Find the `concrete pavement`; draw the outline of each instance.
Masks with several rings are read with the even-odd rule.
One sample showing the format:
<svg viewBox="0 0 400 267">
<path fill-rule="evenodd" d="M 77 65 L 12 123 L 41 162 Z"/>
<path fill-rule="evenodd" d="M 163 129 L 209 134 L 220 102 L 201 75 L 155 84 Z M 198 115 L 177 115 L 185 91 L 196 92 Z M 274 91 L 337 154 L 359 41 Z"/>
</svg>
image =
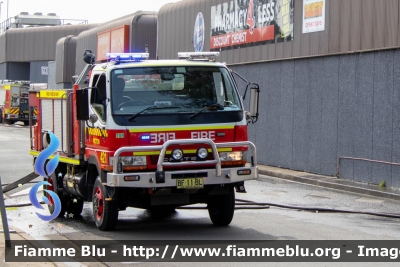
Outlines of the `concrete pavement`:
<svg viewBox="0 0 400 267">
<path fill-rule="evenodd" d="M 400 189 L 388 188 L 384 188 L 382 189 L 375 185 L 354 182 L 347 180 L 339 179 L 335 177 L 323 176 L 309 173 L 290 170 L 268 166 L 259 165 L 259 172 L 260 174 L 274 177 L 322 187 L 334 189 L 361 194 L 378 197 L 395 200 L 400 200 Z M 5 245 L 4 234 L 0 232 L 0 254 L 2 255 L 0 261 L 0 266 L 17 266 L 21 267 L 28 266 L 67 266 L 62 263 L 52 263 L 47 258 L 43 258 L 43 262 L 37 263 L 13 263 L 5 262 Z M 32 240 L 31 236 L 16 228 L 14 233 L 10 233 L 12 243 L 13 240 Z M 79 266 L 88 266 L 83 263 Z M 262 180 L 267 178 L 258 178 Z"/>
<path fill-rule="evenodd" d="M 346 191 L 349 192 L 384 198 L 395 200 L 400 200 L 400 189 L 396 188 L 380 188 L 376 185 L 369 184 L 357 182 L 352 181 L 329 176 L 325 176 L 303 172 L 296 171 L 263 165 L 259 165 L 259 174 L 270 176 L 274 177 L 298 182 L 328 188 Z"/>
</svg>

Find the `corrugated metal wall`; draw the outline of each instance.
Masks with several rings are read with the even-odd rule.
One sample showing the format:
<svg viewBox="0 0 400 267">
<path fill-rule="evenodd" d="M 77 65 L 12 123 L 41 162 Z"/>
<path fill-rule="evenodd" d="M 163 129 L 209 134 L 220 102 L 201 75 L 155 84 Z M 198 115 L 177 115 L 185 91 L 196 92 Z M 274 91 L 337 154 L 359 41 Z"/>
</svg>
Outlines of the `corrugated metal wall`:
<svg viewBox="0 0 400 267">
<path fill-rule="evenodd" d="M 150 58 L 155 58 L 156 52 L 156 40 L 157 36 L 156 32 L 157 26 L 157 12 L 147 12 L 139 11 L 137 12 L 103 24 L 93 29 L 83 32 L 77 36 L 76 64 L 75 73 L 78 76 L 86 64 L 83 60 L 83 54 L 86 49 L 92 50 L 96 55 L 97 49 L 97 34 L 101 32 L 116 28 L 123 25 L 130 25 L 130 52 L 144 52 L 145 44 L 149 45 Z"/>
<path fill-rule="evenodd" d="M 261 87 L 259 121 L 250 128 L 249 138 L 256 144 L 258 149 L 259 163 L 269 165 L 327 175 L 335 175 L 339 157 L 353 157 L 392 162 L 400 162 L 400 87 L 400 49 L 356 54 L 252 64 L 231 67 L 252 81 L 259 83 Z M 385 179 L 388 186 L 400 187 L 400 167 L 356 160 L 342 160 L 340 170 L 340 177 L 358 181 L 369 182 L 378 184 Z M 245 87 L 241 87 L 242 94 Z"/>
<path fill-rule="evenodd" d="M 34 61 L 53 60 L 55 59 L 56 45 L 57 41 L 61 38 L 70 35 L 77 35 L 81 32 L 97 26 L 97 24 L 83 24 L 79 25 L 69 25 L 46 27 L 34 27 L 18 29 L 10 29 L 4 34 L 0 36 L 0 44 L 5 43 L 4 47 L 7 49 L 0 49 L 0 62 L 25 62 Z"/>
<path fill-rule="evenodd" d="M 294 40 L 275 44 L 269 44 L 225 50 L 221 52 L 220 61 L 230 64 L 239 64 L 264 61 L 335 54 L 374 49 L 400 47 L 400 37 L 399 0 L 326 0 L 326 17 L 325 31 L 302 34 L 302 28 L 303 0 L 294 0 Z M 198 12 L 202 12 L 205 20 L 205 42 L 203 51 L 208 51 L 210 47 L 210 33 L 211 7 L 220 4 L 230 2 L 229 0 L 184 0 L 163 6 L 159 12 L 158 41 L 158 52 L 159 58 L 176 58 L 179 51 L 194 51 L 193 44 L 194 23 Z"/>
<path fill-rule="evenodd" d="M 400 36 L 399 0 L 326 0 L 326 18 L 324 31 L 302 34 L 303 0 L 294 0 L 294 40 L 286 42 L 222 50 L 219 61 L 226 62 L 235 70 L 251 81 L 259 83 L 261 88 L 259 121 L 248 129 L 250 138 L 257 145 L 260 164 L 269 165 L 327 175 L 336 175 L 339 157 L 352 157 L 391 162 L 400 162 L 400 90 L 398 85 L 400 81 Z M 175 57 L 178 51 L 194 51 L 193 44 L 194 23 L 198 12 L 202 12 L 205 19 L 205 45 L 203 52 L 210 49 L 210 11 L 212 6 L 228 2 L 228 0 L 183 0 L 179 2 L 166 5 L 160 10 L 158 29 L 158 54 L 160 59 Z M 344 159 L 339 169 L 341 178 L 378 184 L 385 179 L 387 186 L 400 187 L 400 167 L 386 164 Z M 242 94 L 245 86 L 241 86 Z"/>
</svg>

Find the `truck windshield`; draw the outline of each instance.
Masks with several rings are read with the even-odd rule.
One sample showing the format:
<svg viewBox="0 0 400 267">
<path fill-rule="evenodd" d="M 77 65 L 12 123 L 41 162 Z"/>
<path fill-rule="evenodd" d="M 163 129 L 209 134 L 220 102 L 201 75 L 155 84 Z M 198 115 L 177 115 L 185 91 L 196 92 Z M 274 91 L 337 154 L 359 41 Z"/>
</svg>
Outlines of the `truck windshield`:
<svg viewBox="0 0 400 267">
<path fill-rule="evenodd" d="M 133 116 L 139 112 L 141 116 L 148 113 L 155 114 L 184 113 L 194 114 L 208 106 L 211 106 L 210 111 L 216 112 L 237 111 L 241 110 L 239 98 L 227 69 L 222 67 L 213 67 L 201 66 L 197 67 L 187 66 L 185 67 L 166 67 L 126 68 L 113 71 L 111 77 L 111 101 L 113 114 Z M 210 110 L 203 110 L 202 115 Z M 223 107 L 217 109 L 211 107 Z"/>
</svg>

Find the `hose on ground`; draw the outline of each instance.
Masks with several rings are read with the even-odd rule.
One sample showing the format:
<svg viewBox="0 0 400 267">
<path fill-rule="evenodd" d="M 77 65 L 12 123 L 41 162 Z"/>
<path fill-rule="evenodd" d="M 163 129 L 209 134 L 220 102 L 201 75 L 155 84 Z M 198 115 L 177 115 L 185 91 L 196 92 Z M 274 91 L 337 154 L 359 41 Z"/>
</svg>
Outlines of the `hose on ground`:
<svg viewBox="0 0 400 267">
<path fill-rule="evenodd" d="M 341 213 L 354 214 L 369 215 L 381 217 L 400 219 L 400 215 L 398 214 L 383 213 L 363 211 L 356 211 L 339 209 L 316 207 L 308 207 L 288 205 L 273 203 L 265 203 L 249 201 L 250 200 L 235 199 L 240 203 L 235 203 L 235 210 L 240 210 L 247 209 L 245 210 L 260 209 L 269 209 L 271 206 L 280 208 L 296 210 L 301 211 L 305 211 L 323 213 Z M 5 205 L 5 208 L 15 208 L 29 206 L 33 204 L 29 203 L 22 203 L 24 204 Z M 176 209 L 207 209 L 207 207 L 179 207 Z M 40 202 L 40 204 L 44 204 L 44 202 Z"/>
</svg>

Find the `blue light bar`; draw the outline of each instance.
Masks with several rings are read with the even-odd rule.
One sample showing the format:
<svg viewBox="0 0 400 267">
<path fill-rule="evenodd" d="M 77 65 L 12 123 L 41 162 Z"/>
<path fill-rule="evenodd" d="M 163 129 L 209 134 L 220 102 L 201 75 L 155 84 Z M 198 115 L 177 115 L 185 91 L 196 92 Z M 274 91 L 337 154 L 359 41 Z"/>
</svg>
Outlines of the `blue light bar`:
<svg viewBox="0 0 400 267">
<path fill-rule="evenodd" d="M 127 61 L 137 61 L 144 60 L 148 59 L 149 55 L 149 53 L 106 53 L 106 56 L 108 60 Z"/>
<path fill-rule="evenodd" d="M 140 139 L 143 140 L 150 140 L 150 135 L 144 135 L 140 136 Z"/>
</svg>

